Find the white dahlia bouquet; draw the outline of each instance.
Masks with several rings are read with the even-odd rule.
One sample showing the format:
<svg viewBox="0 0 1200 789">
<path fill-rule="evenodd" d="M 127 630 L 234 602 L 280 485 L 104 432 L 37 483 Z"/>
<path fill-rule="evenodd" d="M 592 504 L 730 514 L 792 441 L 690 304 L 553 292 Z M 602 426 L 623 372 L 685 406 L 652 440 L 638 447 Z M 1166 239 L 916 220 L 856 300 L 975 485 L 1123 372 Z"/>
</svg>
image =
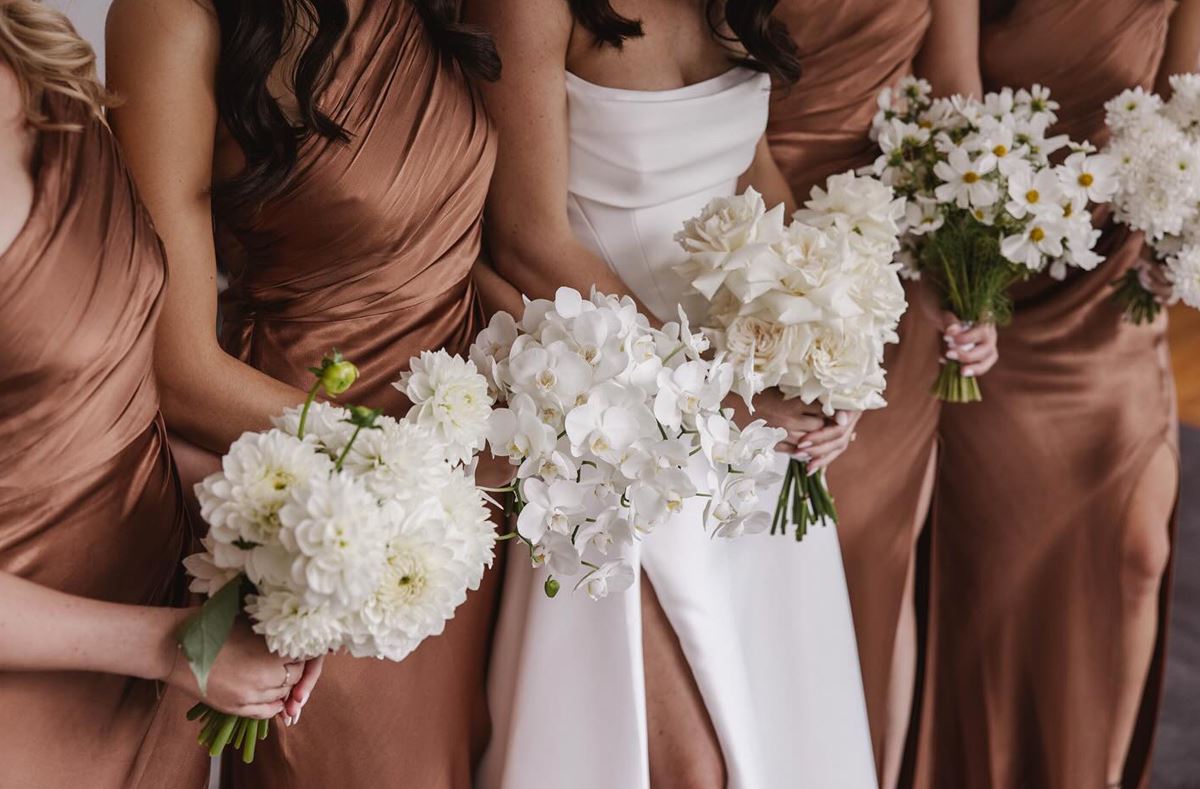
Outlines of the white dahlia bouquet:
<svg viewBox="0 0 1200 789">
<path fill-rule="evenodd" d="M 934 99 L 926 81 L 906 78 L 896 89 L 882 91 L 872 133 L 882 151 L 871 170 L 906 199 L 903 258 L 912 273 L 929 274 L 946 307 L 966 323 L 992 322 L 1002 326 L 1011 316 L 1010 285 L 1039 271 L 1061 280 L 1070 266 L 1091 271 L 1104 259 L 1093 251 L 1100 234 L 1093 226 L 1090 204 L 1108 202 L 1116 186 L 1116 161 L 1083 143 L 1074 143 L 1064 136 L 1048 136 L 1058 106 L 1044 87 L 988 93 L 982 100 L 960 97 Z M 950 402 L 980 401 L 979 381 L 962 376 L 958 362 L 946 361 L 933 388 L 937 397 Z M 1061 163 L 1052 163 L 1051 156 L 1067 148 Z"/>
<path fill-rule="evenodd" d="M 896 259 L 903 202 L 877 179 L 848 172 L 829 178 L 824 188 L 815 187 L 807 204 L 786 225 L 782 204 L 768 211 L 762 197 L 752 189 L 741 195 L 714 199 L 675 236 L 689 256 L 678 271 L 709 303 L 702 322 L 717 348 L 738 371 L 738 389 L 746 396 L 777 386 L 785 397 L 820 404 L 827 417 L 841 410 L 860 411 L 884 407 L 885 372 L 883 362 L 885 344 L 898 341 L 897 326 L 907 306 Z M 793 458 L 785 475 L 771 531 L 784 534 L 792 526 L 801 540 L 810 525 L 837 521 L 836 510 L 822 473 L 810 474 L 806 463 Z"/>
<path fill-rule="evenodd" d="M 492 562 L 496 537 L 484 493 L 475 485 L 473 460 L 483 445 L 493 402 L 486 382 L 471 363 L 443 352 L 422 354 L 396 384 L 414 404 L 408 416 L 398 420 L 369 408 L 315 402 L 322 391 L 331 398 L 343 394 L 357 378 L 357 369 L 335 352 L 323 359 L 306 402 L 275 419 L 273 429 L 241 436 L 222 458 L 222 470 L 199 483 L 195 489 L 209 532 L 202 542 L 204 551 L 184 560 L 195 591 L 208 596 L 199 614 L 184 624 L 178 637 L 203 693 L 211 667 L 238 616 L 245 614 L 273 653 L 300 661 L 343 650 L 356 657 L 401 661 L 428 637 L 438 635 Z M 188 715 L 203 724 L 199 740 L 215 755 L 230 743 L 252 762 L 256 740 L 266 737 L 269 722 L 222 714 L 200 703 Z"/>
<path fill-rule="evenodd" d="M 553 300 L 529 301 L 520 322 L 507 313 L 497 313 L 471 349 L 471 359 L 488 377 L 494 396 L 504 404 L 493 412 L 487 438 L 493 455 L 507 458 L 518 469 L 508 499 L 516 516 L 515 530 L 502 539 L 516 539 L 528 548 L 533 565 L 549 570 L 544 589 L 551 598 L 559 592 L 561 577 L 596 600 L 628 588 L 635 578 L 629 549 L 639 538 L 667 524 L 691 500 L 704 499 L 703 526 L 715 538 L 765 530 L 769 518 L 757 504 L 760 491 L 778 480 L 771 468 L 771 449 L 783 435 L 760 421 L 740 430 L 722 404 L 734 384 L 735 368 L 720 358 L 705 360 L 706 337 L 691 332 L 685 319 L 656 330 L 631 300 L 595 293 L 588 299 L 573 289 L 560 288 Z"/>
<path fill-rule="evenodd" d="M 1140 88 L 1125 91 L 1105 104 L 1107 122 L 1112 134 L 1106 150 L 1118 163 L 1118 188 L 1113 201 L 1116 219 L 1133 229 L 1143 231 L 1167 280 L 1172 284 L 1172 300 L 1200 309 L 1200 74 L 1183 74 L 1170 77 L 1172 97 L 1166 101 Z M 1124 307 L 1127 318 L 1137 324 L 1155 320 L 1162 307 L 1141 281 L 1142 272 L 1135 268 L 1114 283 L 1117 301 Z"/>
</svg>

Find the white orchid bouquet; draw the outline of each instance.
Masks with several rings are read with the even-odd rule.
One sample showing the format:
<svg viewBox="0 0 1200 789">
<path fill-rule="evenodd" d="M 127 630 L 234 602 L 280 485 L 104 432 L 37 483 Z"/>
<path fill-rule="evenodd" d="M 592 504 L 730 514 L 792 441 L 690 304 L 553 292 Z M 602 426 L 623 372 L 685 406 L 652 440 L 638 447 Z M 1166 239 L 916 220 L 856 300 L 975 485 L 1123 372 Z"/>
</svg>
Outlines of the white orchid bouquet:
<svg viewBox="0 0 1200 789">
<path fill-rule="evenodd" d="M 739 371 L 739 387 L 746 398 L 769 387 L 778 387 L 786 398 L 797 398 L 806 404 L 818 403 L 827 417 L 841 410 L 860 411 L 884 407 L 885 372 L 883 362 L 885 344 L 898 341 L 897 326 L 907 306 L 895 256 L 899 248 L 899 220 L 904 204 L 879 179 L 847 173 L 828 178 L 825 188 L 815 187 L 807 204 L 786 226 L 782 204 L 768 210 L 761 195 L 752 189 L 742 195 L 714 199 L 675 236 L 688 255 L 678 272 L 709 302 L 703 321 L 716 346 Z M 810 525 L 837 521 L 836 508 L 821 473 L 810 474 L 806 462 L 793 458 L 786 472 L 771 531 L 784 534 L 790 526 L 801 540 Z"/>
<path fill-rule="evenodd" d="M 1118 189 L 1113 201 L 1116 219 L 1133 229 L 1142 231 L 1172 287 L 1172 302 L 1181 302 L 1200 310 L 1200 74 L 1183 74 L 1170 77 L 1172 96 L 1167 102 L 1139 87 L 1125 91 L 1106 103 L 1107 124 L 1113 134 L 1105 151 L 1118 162 Z M 1162 307 L 1141 281 L 1141 273 L 1136 267 L 1114 283 L 1117 298 L 1129 320 L 1139 324 L 1155 320 Z"/>
<path fill-rule="evenodd" d="M 982 101 L 969 98 L 932 99 L 929 83 L 911 78 L 881 93 L 872 133 L 883 152 L 871 170 L 906 199 L 903 258 L 911 273 L 927 273 L 939 290 L 945 306 L 966 323 L 991 322 L 1001 326 L 1011 318 L 1010 286 L 1039 271 L 1061 280 L 1070 266 L 1091 271 L 1104 259 L 1093 251 L 1100 234 L 1093 226 L 1089 204 L 1108 202 L 1116 185 L 1116 161 L 1064 136 L 1048 136 L 1058 106 L 1044 87 L 988 93 Z M 933 388 L 937 397 L 950 402 L 978 401 L 982 397 L 977 379 L 963 377 L 958 362 L 946 361 Z M 1065 148 L 1070 150 L 1061 164 L 1051 163 L 1051 156 Z"/>
<path fill-rule="evenodd" d="M 212 664 L 238 616 L 244 613 L 273 653 L 300 661 L 343 650 L 354 656 L 401 661 L 428 637 L 440 634 L 470 590 L 476 590 L 493 559 L 496 537 L 484 493 L 475 485 L 473 459 L 483 445 L 492 402 L 486 381 L 468 361 L 440 352 L 422 354 L 397 384 L 414 404 L 407 418 L 395 419 L 369 408 L 315 402 L 320 391 L 333 398 L 345 392 L 358 376 L 355 366 L 335 352 L 323 359 L 306 402 L 274 420 L 274 429 L 242 435 L 222 458 L 222 470 L 199 483 L 195 489 L 209 532 L 202 542 L 205 550 L 184 560 L 195 591 L 208 596 L 199 614 L 183 625 L 178 637 L 203 693 Z M 269 722 L 219 713 L 201 702 L 188 715 L 203 724 L 199 740 L 215 756 L 230 743 L 252 762 L 256 741 L 266 737 Z"/>
<path fill-rule="evenodd" d="M 492 414 L 488 440 L 491 452 L 517 466 L 516 481 L 508 492 L 517 517 L 514 531 L 505 536 L 527 546 L 533 566 L 549 570 L 543 589 L 554 598 L 564 578 L 596 600 L 628 588 L 635 578 L 628 550 L 635 541 L 668 523 L 691 500 L 704 499 L 703 526 L 715 538 L 766 530 L 768 517 L 757 504 L 760 491 L 778 480 L 771 468 L 771 450 L 782 434 L 759 421 L 740 431 L 722 404 L 733 384 L 735 369 L 722 359 L 705 360 L 706 338 L 691 332 L 685 319 L 655 330 L 630 299 L 593 293 L 589 299 L 572 289 L 560 288 L 554 299 L 529 301 L 519 323 L 508 313 L 497 313 L 471 349 L 471 359 L 488 377 L 494 396 L 505 404 Z"/>
</svg>

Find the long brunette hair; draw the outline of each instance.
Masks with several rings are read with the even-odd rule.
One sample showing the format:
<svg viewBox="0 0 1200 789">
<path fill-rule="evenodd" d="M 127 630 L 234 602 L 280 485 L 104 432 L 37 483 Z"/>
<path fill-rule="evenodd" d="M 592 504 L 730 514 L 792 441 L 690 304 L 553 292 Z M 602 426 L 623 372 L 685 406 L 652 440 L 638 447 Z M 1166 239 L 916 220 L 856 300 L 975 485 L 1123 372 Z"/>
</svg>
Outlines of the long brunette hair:
<svg viewBox="0 0 1200 789">
<path fill-rule="evenodd" d="M 728 43 L 739 42 L 745 48 L 748 56 L 740 61 L 744 65 L 770 74 L 776 83 L 786 86 L 794 85 L 800 74 L 800 63 L 798 50 L 784 23 L 772 15 L 780 0 L 706 0 L 706 20 L 715 37 Z M 626 40 L 642 36 L 643 30 L 640 21 L 624 17 L 613 8 L 610 0 L 567 0 L 575 20 L 593 35 L 598 44 L 620 48 Z M 722 19 L 733 33 L 732 37 L 724 35 L 719 28 Z"/>
<path fill-rule="evenodd" d="M 301 142 L 313 135 L 344 143 L 350 139 L 347 131 L 317 107 L 317 100 L 332 74 L 334 52 L 349 26 L 348 0 L 212 0 L 220 25 L 221 55 L 215 80 L 219 115 L 245 156 L 245 167 L 238 175 L 214 186 L 214 201 L 221 207 L 258 206 L 279 192 L 295 166 Z M 405 0 L 414 6 L 445 65 L 457 64 L 470 78 L 497 80 L 501 62 L 491 37 L 479 28 L 461 22 L 461 0 Z M 298 119 L 290 121 L 268 89 L 268 79 L 299 30 L 307 38 L 290 77 L 298 109 Z"/>
</svg>

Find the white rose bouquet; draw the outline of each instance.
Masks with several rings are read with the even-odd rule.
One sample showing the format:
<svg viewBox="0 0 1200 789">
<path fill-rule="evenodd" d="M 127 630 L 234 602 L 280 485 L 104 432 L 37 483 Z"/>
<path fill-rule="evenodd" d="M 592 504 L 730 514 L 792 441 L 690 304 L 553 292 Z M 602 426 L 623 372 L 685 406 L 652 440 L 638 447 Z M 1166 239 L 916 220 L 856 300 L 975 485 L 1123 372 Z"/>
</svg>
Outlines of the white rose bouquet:
<svg viewBox="0 0 1200 789">
<path fill-rule="evenodd" d="M 1107 202 L 1116 186 L 1116 164 L 1109 156 L 1095 155 L 1087 144 L 1073 143 L 1064 136 L 1047 137 L 1057 107 L 1044 87 L 989 93 L 982 101 L 956 96 L 950 99 L 931 99 L 928 82 L 906 78 L 895 91 L 883 90 L 872 132 L 882 151 L 872 170 L 906 199 L 903 258 L 913 273 L 928 274 L 940 292 L 945 306 L 967 323 L 992 322 L 1002 326 L 1011 316 L 1010 285 L 1039 271 L 1061 279 L 1069 266 L 1092 271 L 1103 259 L 1092 250 L 1100 234 L 1093 226 L 1089 204 Z M 954 403 L 981 400 L 978 381 L 962 376 L 958 362 L 946 362 L 933 389 L 938 398 Z M 1061 164 L 1052 164 L 1049 157 L 1066 146 L 1071 150 Z"/>
<path fill-rule="evenodd" d="M 1200 74 L 1183 74 L 1170 77 L 1172 96 L 1167 102 L 1139 88 L 1125 91 L 1106 103 L 1107 123 L 1113 135 L 1105 151 L 1118 162 L 1118 189 L 1113 201 L 1116 220 L 1144 233 L 1172 289 L 1172 302 L 1181 302 L 1200 310 Z M 1114 283 L 1117 301 L 1124 307 L 1127 318 L 1138 324 L 1155 320 L 1162 307 L 1141 281 L 1141 273 L 1136 267 Z"/>
<path fill-rule="evenodd" d="M 751 189 L 741 196 L 716 198 L 675 236 L 689 256 L 678 270 L 710 304 L 703 322 L 718 348 L 739 371 L 739 386 L 744 396 L 775 386 L 787 397 L 821 405 L 826 416 L 841 410 L 859 411 L 884 407 L 884 345 L 898 341 L 897 326 L 907 306 L 896 259 L 903 201 L 877 179 L 850 173 L 832 176 L 824 188 L 815 187 L 807 204 L 785 227 L 782 204 L 768 211 L 760 194 Z M 785 476 L 771 532 L 784 534 L 792 526 L 801 540 L 810 525 L 838 519 L 822 473 L 809 474 L 806 463 L 793 458 Z"/>
<path fill-rule="evenodd" d="M 492 453 L 517 466 L 517 480 L 508 492 L 517 516 L 515 531 L 505 537 L 527 545 L 533 565 L 549 569 L 544 591 L 553 598 L 561 588 L 559 578 L 568 578 L 595 600 L 630 587 L 635 571 L 625 551 L 634 541 L 667 523 L 689 500 L 705 497 L 704 526 L 713 536 L 728 537 L 765 530 L 768 516 L 756 506 L 760 490 L 778 480 L 770 468 L 771 450 L 782 434 L 759 421 L 740 431 L 721 404 L 733 385 L 735 369 L 719 358 L 709 361 L 701 356 L 708 346 L 704 336 L 692 334 L 685 320 L 655 330 L 632 301 L 595 293 L 588 300 L 570 288 L 561 288 L 553 300 L 528 301 L 520 323 L 506 313 L 496 314 L 471 349 L 471 359 L 488 377 L 494 395 L 505 404 L 493 412 L 487 438 Z"/>
<path fill-rule="evenodd" d="M 484 494 L 474 483 L 473 457 L 482 447 L 492 404 L 486 380 L 467 362 L 441 351 L 423 354 L 397 384 L 415 405 L 406 419 L 394 419 L 372 409 L 314 402 L 321 390 L 333 398 L 345 392 L 358 376 L 354 366 L 334 352 L 312 371 L 317 378 L 304 405 L 286 412 L 265 432 L 243 434 L 222 459 L 222 470 L 195 486 L 208 531 L 203 552 L 185 559 L 194 590 L 208 597 L 199 614 L 184 624 L 178 637 L 203 693 L 211 667 L 236 618 L 244 612 L 273 653 L 302 661 L 340 650 L 356 656 L 401 661 L 427 637 L 438 635 L 492 562 L 496 537 Z M 199 740 L 214 756 L 230 744 L 242 750 L 244 762 L 253 761 L 256 740 L 266 737 L 268 722 L 219 713 L 201 702 L 188 715 L 203 724 Z"/>
</svg>

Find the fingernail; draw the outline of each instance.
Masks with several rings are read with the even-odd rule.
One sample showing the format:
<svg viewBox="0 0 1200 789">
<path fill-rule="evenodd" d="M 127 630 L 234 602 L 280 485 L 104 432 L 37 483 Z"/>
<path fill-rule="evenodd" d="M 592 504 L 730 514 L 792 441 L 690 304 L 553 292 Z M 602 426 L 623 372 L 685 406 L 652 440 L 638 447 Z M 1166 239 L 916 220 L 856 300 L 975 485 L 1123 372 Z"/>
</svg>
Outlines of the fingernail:
<svg viewBox="0 0 1200 789">
<path fill-rule="evenodd" d="M 809 441 L 805 441 L 797 446 L 797 449 L 801 450 L 809 448 L 813 446 L 815 442 Z"/>
<path fill-rule="evenodd" d="M 976 343 L 968 343 L 964 345 L 958 347 L 958 351 L 968 352 L 972 350 L 976 347 Z"/>
<path fill-rule="evenodd" d="M 285 726 L 290 727 L 292 724 L 292 718 L 284 714 L 283 719 Z"/>
<path fill-rule="evenodd" d="M 838 426 L 844 426 L 848 424 L 849 420 L 848 415 L 844 412 L 838 412 L 835 417 L 835 421 Z"/>
<path fill-rule="evenodd" d="M 306 693 L 301 697 L 300 702 L 301 706 L 305 705 L 307 702 L 309 698 L 310 693 Z"/>
<path fill-rule="evenodd" d="M 952 360 L 958 360 L 958 355 L 956 351 L 950 350 L 945 353 L 945 358 Z"/>
<path fill-rule="evenodd" d="M 975 377 L 975 371 L 969 368 L 962 371 L 962 375 L 966 378 L 971 378 Z"/>
<path fill-rule="evenodd" d="M 948 333 L 955 334 L 962 332 L 962 326 L 958 323 L 953 323 L 947 330 Z"/>
<path fill-rule="evenodd" d="M 302 709 L 297 712 L 297 713 L 294 719 L 293 720 L 293 724 L 297 724 L 299 721 L 301 717 L 302 713 Z"/>
<path fill-rule="evenodd" d="M 798 460 L 802 462 L 807 462 L 811 459 L 811 455 L 806 452 L 798 452 L 794 457 Z"/>
<path fill-rule="evenodd" d="M 943 336 L 943 341 L 948 345 L 954 345 L 954 338 L 948 334 Z"/>
<path fill-rule="evenodd" d="M 850 441 L 853 442 L 857 440 L 857 433 L 855 432 L 856 433 L 852 433 L 850 437 Z"/>
</svg>

